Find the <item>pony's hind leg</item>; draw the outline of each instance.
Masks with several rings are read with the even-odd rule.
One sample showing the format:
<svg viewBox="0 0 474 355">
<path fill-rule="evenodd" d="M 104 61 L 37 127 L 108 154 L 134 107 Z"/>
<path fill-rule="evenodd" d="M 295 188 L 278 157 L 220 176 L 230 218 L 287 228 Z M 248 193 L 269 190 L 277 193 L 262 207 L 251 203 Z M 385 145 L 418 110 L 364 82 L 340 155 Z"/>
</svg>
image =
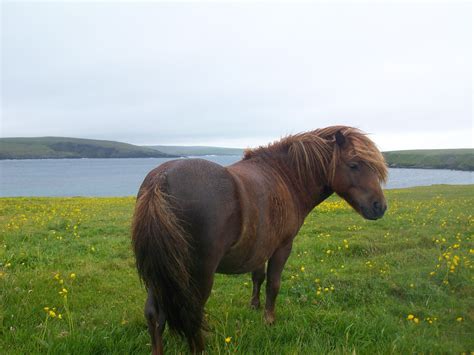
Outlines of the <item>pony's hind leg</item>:
<svg viewBox="0 0 474 355">
<path fill-rule="evenodd" d="M 190 349 L 192 354 L 201 354 L 204 350 L 204 340 L 203 335 L 201 329 L 198 334 L 197 334 L 192 338 L 188 338 L 188 345 Z"/>
<path fill-rule="evenodd" d="M 164 312 L 159 310 L 157 303 L 153 294 L 149 289 L 148 292 L 148 296 L 145 304 L 145 308 L 144 312 L 148 323 L 148 330 L 151 338 L 152 346 L 152 355 L 163 355 L 163 346 L 162 337 L 165 326 L 166 320 Z"/>
<path fill-rule="evenodd" d="M 200 308 L 199 314 L 201 321 L 204 317 L 205 305 L 211 293 L 214 280 L 215 264 L 212 260 L 206 260 L 204 257 L 198 259 L 202 261 L 195 264 L 193 279 L 196 290 L 196 294 L 199 298 Z M 201 327 L 195 332 L 196 333 L 186 338 L 192 354 L 201 354 L 205 349 L 205 344 L 203 331 L 202 331 Z M 202 324 L 206 329 L 207 327 L 205 320 Z"/>
<path fill-rule="evenodd" d="M 260 292 L 261 286 L 263 282 L 265 279 L 265 264 L 264 264 L 256 270 L 252 272 L 252 276 L 253 288 L 251 300 L 250 304 L 251 308 L 256 309 L 260 308 Z"/>
</svg>

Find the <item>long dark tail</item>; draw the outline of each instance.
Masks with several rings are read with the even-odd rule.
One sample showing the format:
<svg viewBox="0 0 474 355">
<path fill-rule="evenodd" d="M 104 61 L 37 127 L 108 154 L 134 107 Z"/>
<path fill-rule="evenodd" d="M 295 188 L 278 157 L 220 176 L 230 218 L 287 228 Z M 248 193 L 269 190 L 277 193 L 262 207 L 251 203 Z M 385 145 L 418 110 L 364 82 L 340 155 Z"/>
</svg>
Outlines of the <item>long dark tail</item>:
<svg viewBox="0 0 474 355">
<path fill-rule="evenodd" d="M 159 312 L 164 312 L 170 329 L 183 336 L 187 339 L 190 346 L 199 345 L 201 337 L 201 329 L 203 325 L 203 311 L 201 302 L 198 294 L 195 290 L 190 273 L 192 269 L 192 263 L 190 237 L 180 224 L 173 210 L 170 196 L 163 192 L 157 183 L 152 183 L 142 188 L 136 204 L 132 228 L 132 243 L 136 258 L 137 269 L 146 286 L 155 296 L 159 306 Z"/>
</svg>

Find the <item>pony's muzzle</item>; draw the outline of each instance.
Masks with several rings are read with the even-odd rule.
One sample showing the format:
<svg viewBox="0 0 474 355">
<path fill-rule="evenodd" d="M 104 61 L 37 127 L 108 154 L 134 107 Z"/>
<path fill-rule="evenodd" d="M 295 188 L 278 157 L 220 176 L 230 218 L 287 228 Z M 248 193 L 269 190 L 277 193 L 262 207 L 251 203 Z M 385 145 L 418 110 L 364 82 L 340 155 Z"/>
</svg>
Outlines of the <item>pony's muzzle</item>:
<svg viewBox="0 0 474 355">
<path fill-rule="evenodd" d="M 384 214 L 387 208 L 387 204 L 384 202 L 375 201 L 374 203 L 373 201 L 373 211 L 372 209 L 374 219 L 376 219 L 381 218 Z"/>
</svg>

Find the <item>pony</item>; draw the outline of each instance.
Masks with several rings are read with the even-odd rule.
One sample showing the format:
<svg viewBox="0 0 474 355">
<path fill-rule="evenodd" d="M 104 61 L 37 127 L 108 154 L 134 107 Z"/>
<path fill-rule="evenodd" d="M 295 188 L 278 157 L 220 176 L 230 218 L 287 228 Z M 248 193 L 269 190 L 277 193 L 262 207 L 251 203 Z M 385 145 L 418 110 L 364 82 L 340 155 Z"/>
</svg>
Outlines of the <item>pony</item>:
<svg viewBox="0 0 474 355">
<path fill-rule="evenodd" d="M 204 349 L 203 331 L 207 328 L 203 317 L 205 304 L 210 294 L 215 273 L 234 274 L 251 273 L 253 285 L 250 306 L 256 309 L 260 308 L 260 289 L 266 278 L 266 297 L 264 309 L 264 319 L 267 324 L 275 323 L 275 301 L 279 291 L 282 271 L 291 251 L 293 241 L 308 214 L 319 204 L 334 193 L 343 198 L 364 218 L 374 220 L 383 216 L 387 206 L 381 186 L 387 179 L 388 171 L 383 156 L 366 134 L 356 128 L 344 126 L 332 126 L 285 137 L 267 146 L 246 150 L 242 159 L 235 164 L 225 167 L 203 159 L 180 159 L 166 162 L 149 172 L 139 189 L 132 225 L 132 243 L 138 272 L 147 290 L 145 312 L 154 355 L 163 353 L 162 337 L 166 323 L 173 332 L 186 338 L 191 353 L 201 353 Z"/>
</svg>

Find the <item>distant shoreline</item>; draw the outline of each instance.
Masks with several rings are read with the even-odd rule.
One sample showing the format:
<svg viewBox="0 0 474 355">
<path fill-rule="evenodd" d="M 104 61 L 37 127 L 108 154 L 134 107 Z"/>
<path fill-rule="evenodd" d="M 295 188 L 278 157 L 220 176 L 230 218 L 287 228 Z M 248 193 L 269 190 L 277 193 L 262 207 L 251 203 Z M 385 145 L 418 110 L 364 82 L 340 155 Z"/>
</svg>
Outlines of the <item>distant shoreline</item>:
<svg viewBox="0 0 474 355">
<path fill-rule="evenodd" d="M 245 149 L 235 148 L 228 148 L 205 146 L 165 146 L 161 145 L 149 146 L 138 146 L 121 142 L 62 137 L 37 137 L 35 138 L 0 138 L 0 160 L 63 159 L 119 159 L 142 158 L 176 158 L 224 156 L 243 156 Z M 389 167 L 404 169 L 435 169 L 465 171 L 474 171 L 474 149 L 437 149 L 393 151 L 383 153 Z"/>
<path fill-rule="evenodd" d="M 29 160 L 33 161 L 50 160 L 91 160 L 104 159 L 108 160 L 117 159 L 181 159 L 196 159 L 208 157 L 238 157 L 241 155 L 234 154 L 216 155 L 207 154 L 205 155 L 179 156 L 151 157 L 58 157 L 26 158 L 0 158 L 0 161 L 24 161 Z M 393 169 L 411 169 L 434 170 L 449 170 L 456 171 L 473 172 L 474 169 L 464 169 L 445 167 L 444 168 L 431 166 L 405 166 L 392 164 L 388 164 L 388 168 Z"/>
<path fill-rule="evenodd" d="M 470 172 L 474 172 L 474 169 L 465 169 L 447 168 L 449 167 L 444 168 L 438 167 L 418 166 L 400 166 L 388 165 L 388 168 L 391 169 L 408 169 L 406 170 L 413 169 L 432 170 L 446 170 L 459 171 Z"/>
<path fill-rule="evenodd" d="M 27 157 L 13 158 L 0 158 L 0 161 L 17 161 L 32 160 L 36 161 L 41 160 L 85 160 L 108 159 L 106 160 L 113 159 L 192 159 L 206 157 L 238 157 L 241 155 L 233 154 L 228 154 L 224 155 L 204 155 L 182 156 L 167 156 L 151 157 L 147 156 L 141 157 L 51 157 L 31 158 Z"/>
</svg>

